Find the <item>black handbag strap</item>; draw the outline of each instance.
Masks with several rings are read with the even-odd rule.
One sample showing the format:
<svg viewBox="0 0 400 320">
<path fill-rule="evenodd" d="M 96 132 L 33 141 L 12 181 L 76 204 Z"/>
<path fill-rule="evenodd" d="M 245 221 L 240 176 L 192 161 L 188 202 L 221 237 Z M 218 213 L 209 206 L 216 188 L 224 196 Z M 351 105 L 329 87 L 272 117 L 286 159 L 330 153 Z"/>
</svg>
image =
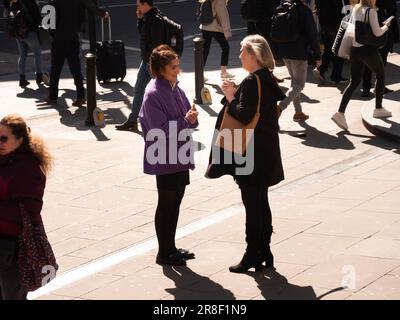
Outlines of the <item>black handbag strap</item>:
<svg viewBox="0 0 400 320">
<path fill-rule="evenodd" d="M 369 13 L 371 8 L 367 8 L 365 15 L 364 20 L 365 23 L 370 24 L 370 20 Z"/>
</svg>

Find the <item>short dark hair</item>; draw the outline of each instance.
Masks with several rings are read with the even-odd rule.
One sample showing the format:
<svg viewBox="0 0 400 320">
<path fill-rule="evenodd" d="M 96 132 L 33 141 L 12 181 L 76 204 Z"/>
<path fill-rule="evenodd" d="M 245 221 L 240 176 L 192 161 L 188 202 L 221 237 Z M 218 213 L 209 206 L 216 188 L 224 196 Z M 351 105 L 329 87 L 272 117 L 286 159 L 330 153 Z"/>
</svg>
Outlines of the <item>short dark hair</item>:
<svg viewBox="0 0 400 320">
<path fill-rule="evenodd" d="M 139 1 L 141 4 L 148 3 L 148 5 L 152 7 L 154 4 L 154 0 L 139 0 Z"/>
<path fill-rule="evenodd" d="M 151 55 L 150 58 L 150 70 L 153 77 L 162 77 L 162 72 L 168 64 L 169 64 L 174 60 L 180 57 L 178 55 L 169 45 L 164 44 L 157 47 L 153 50 Z"/>
</svg>

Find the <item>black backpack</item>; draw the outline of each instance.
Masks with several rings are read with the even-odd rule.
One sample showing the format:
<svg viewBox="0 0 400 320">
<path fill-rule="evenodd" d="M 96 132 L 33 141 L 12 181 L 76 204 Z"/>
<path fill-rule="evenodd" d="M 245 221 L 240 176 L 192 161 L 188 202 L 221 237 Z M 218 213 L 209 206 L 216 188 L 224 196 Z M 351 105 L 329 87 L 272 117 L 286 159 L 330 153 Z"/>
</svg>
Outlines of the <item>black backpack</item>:
<svg viewBox="0 0 400 320">
<path fill-rule="evenodd" d="M 206 25 L 211 24 L 215 18 L 213 14 L 212 5 L 212 0 L 206 0 L 202 2 L 198 2 L 198 6 L 196 15 L 198 20 L 201 24 Z"/>
<path fill-rule="evenodd" d="M 300 37 L 299 22 L 300 22 L 297 10 L 298 9 L 297 4 L 291 1 L 285 1 L 277 7 L 272 17 L 271 30 L 271 39 L 275 42 L 280 43 L 284 43 L 296 41 Z"/>
<path fill-rule="evenodd" d="M 164 37 L 165 41 L 164 43 L 172 47 L 173 50 L 180 56 L 182 55 L 184 47 L 184 36 L 183 27 L 169 18 L 164 15 L 160 13 L 157 16 L 162 20 L 164 27 L 165 35 Z"/>
</svg>

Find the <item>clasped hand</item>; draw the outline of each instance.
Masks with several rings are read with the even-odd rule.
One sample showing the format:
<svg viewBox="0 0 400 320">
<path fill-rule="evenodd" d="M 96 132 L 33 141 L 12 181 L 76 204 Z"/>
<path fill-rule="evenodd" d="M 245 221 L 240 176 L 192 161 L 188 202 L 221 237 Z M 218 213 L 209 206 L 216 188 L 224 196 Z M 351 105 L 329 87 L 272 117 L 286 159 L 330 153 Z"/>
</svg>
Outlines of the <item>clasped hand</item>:
<svg viewBox="0 0 400 320">
<path fill-rule="evenodd" d="M 186 114 L 185 118 L 192 124 L 193 124 L 197 121 L 198 115 L 199 114 L 194 104 L 193 104 L 191 108 Z"/>
</svg>

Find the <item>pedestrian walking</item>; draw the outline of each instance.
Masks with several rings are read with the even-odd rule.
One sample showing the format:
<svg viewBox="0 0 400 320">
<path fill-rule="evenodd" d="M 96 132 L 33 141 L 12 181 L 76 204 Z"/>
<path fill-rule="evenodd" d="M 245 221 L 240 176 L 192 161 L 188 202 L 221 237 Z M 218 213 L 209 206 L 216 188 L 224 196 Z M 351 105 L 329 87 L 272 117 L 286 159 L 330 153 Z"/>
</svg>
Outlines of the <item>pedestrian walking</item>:
<svg viewBox="0 0 400 320">
<path fill-rule="evenodd" d="M 28 80 L 26 80 L 26 61 L 29 50 L 33 51 L 35 67 L 36 75 L 36 81 L 37 85 L 41 85 L 43 83 L 47 85 L 49 84 L 49 78 L 47 74 L 43 72 L 42 61 L 42 51 L 39 39 L 39 27 L 41 24 L 41 15 L 37 4 L 35 0 L 4 0 L 3 3 L 5 10 L 5 17 L 9 19 L 11 15 L 16 16 L 19 11 L 21 12 L 21 28 L 25 28 L 24 34 L 16 37 L 19 54 L 18 61 L 19 85 L 22 89 L 30 84 Z"/>
<path fill-rule="evenodd" d="M 232 36 L 229 13 L 227 8 L 228 0 L 207 0 L 212 2 L 212 10 L 214 18 L 211 23 L 207 24 L 200 24 L 200 28 L 202 32 L 203 37 L 205 41 L 204 43 L 203 60 L 205 66 L 207 61 L 212 41 L 213 37 L 222 49 L 220 63 L 220 77 L 223 79 L 230 78 L 234 78 L 235 76 L 227 71 L 228 64 L 230 47 L 228 41 Z M 199 2 L 204 2 L 205 0 L 199 0 Z"/>
<path fill-rule="evenodd" d="M 361 81 L 362 77 L 363 68 L 366 67 L 370 69 L 376 74 L 375 103 L 375 109 L 373 113 L 373 117 L 378 118 L 384 118 L 391 117 L 391 112 L 385 109 L 382 105 L 385 78 L 384 71 L 384 65 L 377 46 L 364 45 L 359 43 L 354 39 L 350 57 L 350 66 L 351 72 L 350 83 L 344 91 L 340 104 L 339 109 L 331 118 L 341 129 L 348 130 L 348 125 L 345 116 L 345 111 L 353 93 L 357 88 Z M 354 7 L 352 15 L 352 21 L 365 21 L 366 14 L 369 14 L 369 22 L 373 34 L 377 37 L 381 36 L 389 30 L 390 21 L 380 27 L 376 7 L 376 0 L 360 0 L 360 3 Z"/>
<path fill-rule="evenodd" d="M 247 246 L 245 254 L 239 263 L 229 268 L 231 272 L 240 273 L 245 272 L 251 268 L 258 270 L 264 267 L 274 267 L 274 258 L 270 248 L 271 237 L 273 228 L 271 211 L 268 200 L 268 188 L 284 180 L 278 133 L 279 129 L 278 120 L 280 112 L 277 107 L 277 101 L 282 100 L 285 96 L 279 87 L 271 71 L 274 66 L 274 60 L 269 45 L 263 37 L 258 35 L 251 35 L 244 38 L 241 44 L 241 56 L 242 68 L 250 73 L 242 82 L 236 90 L 233 81 L 224 81 L 222 88 L 224 95 L 222 102 L 224 107 L 219 113 L 215 128 L 219 132 L 224 117 L 225 111 L 235 119 L 244 124 L 250 123 L 255 116 L 259 105 L 260 116 L 254 131 L 254 143 L 253 148 L 249 147 L 248 150 L 254 149 L 254 154 L 245 154 L 246 166 L 253 169 L 243 173 L 240 169 L 244 166 L 243 161 L 234 161 L 237 157 L 228 151 L 215 146 L 215 137 L 206 174 L 207 178 L 218 178 L 227 174 L 232 176 L 239 187 L 246 215 L 245 232 Z"/>
<path fill-rule="evenodd" d="M 309 119 L 309 115 L 305 114 L 302 110 L 300 95 L 305 86 L 307 75 L 309 52 L 311 49 L 312 57 L 315 60 L 318 67 L 321 63 L 321 58 L 319 42 L 316 26 L 310 8 L 304 4 L 304 0 L 289 0 L 296 6 L 292 10 L 296 11 L 293 16 L 297 16 L 293 24 L 294 30 L 286 29 L 291 34 L 297 33 L 297 39 L 279 43 L 279 52 L 282 57 L 285 64 L 291 77 L 291 82 L 290 87 L 287 93 L 287 97 L 279 103 L 280 110 L 285 110 L 292 101 L 296 110 L 292 121 L 299 122 Z"/>
<path fill-rule="evenodd" d="M 158 196 L 158 202 L 155 217 L 155 226 L 159 247 L 156 262 L 161 265 L 185 265 L 187 259 L 194 259 L 194 254 L 184 249 L 178 249 L 175 244 L 175 236 L 181 203 L 187 186 L 190 182 L 189 171 L 194 169 L 193 143 L 191 135 L 192 130 L 198 126 L 197 118 L 198 114 L 194 106 L 191 106 L 184 92 L 178 85 L 178 76 L 180 71 L 179 62 L 179 56 L 168 45 L 162 45 L 154 49 L 150 57 L 150 70 L 154 78 L 150 82 L 146 88 L 143 103 L 139 116 L 145 142 L 144 155 L 144 173 L 156 176 L 156 180 Z"/>
<path fill-rule="evenodd" d="M 326 78 L 325 74 L 328 70 L 331 62 L 332 62 L 332 69 L 330 77 L 331 83 L 336 84 L 348 81 L 349 80 L 342 76 L 342 70 L 345 60 L 335 55 L 332 51 L 332 47 L 334 42 L 342 20 L 344 16 L 342 11 L 343 5 L 349 5 L 348 1 L 340 0 L 316 0 L 315 3 L 319 22 L 321 29 L 321 37 L 324 48 L 321 60 L 321 65 L 315 69 L 313 72 L 315 76 L 320 82 L 324 82 Z"/>
<path fill-rule="evenodd" d="M 71 105 L 80 107 L 86 103 L 84 85 L 79 56 L 80 52 L 79 33 L 81 25 L 82 13 L 82 5 L 96 15 L 103 18 L 108 18 L 108 12 L 99 8 L 90 0 L 54 0 L 50 3 L 54 6 L 56 14 L 56 28 L 50 32 L 52 40 L 51 45 L 51 65 L 50 80 L 49 95 L 46 100 L 47 103 L 52 105 L 57 104 L 59 81 L 65 60 L 67 60 L 69 68 L 72 74 L 76 88 L 76 99 Z"/>
<path fill-rule="evenodd" d="M 23 205 L 35 224 L 41 224 L 41 212 L 46 181 L 46 177 L 52 168 L 52 157 L 41 138 L 33 135 L 25 120 L 19 115 L 12 114 L 4 117 L 0 122 L 0 300 L 26 300 L 27 294 L 21 283 L 17 261 L 18 240 L 21 230 L 22 221 L 20 209 L 20 205 Z"/>
<path fill-rule="evenodd" d="M 137 18 L 137 27 L 140 34 L 140 42 L 141 56 L 142 60 L 140 64 L 134 89 L 134 95 L 130 113 L 127 121 L 119 125 L 115 125 L 117 130 L 130 131 L 138 131 L 138 123 L 137 123 L 139 112 L 143 102 L 144 93 L 147 85 L 151 79 L 151 75 L 149 67 L 149 61 L 152 51 L 158 46 L 165 43 L 164 29 L 162 20 L 158 18 L 160 12 L 157 7 L 154 6 L 153 0 L 137 0 L 137 8 L 136 12 Z"/>
<path fill-rule="evenodd" d="M 394 15 L 394 18 L 391 22 L 389 28 L 387 32 L 388 34 L 387 43 L 383 48 L 379 48 L 379 53 L 381 56 L 385 67 L 387 64 L 387 59 L 389 52 L 393 52 L 394 43 L 399 43 L 399 32 L 397 18 L 397 7 L 396 0 L 377 0 L 376 4 L 378 11 L 378 19 L 381 25 L 386 19 Z M 362 88 L 362 97 L 371 97 L 371 93 L 370 90 L 372 86 L 372 71 L 368 68 L 364 68 L 363 81 Z M 385 86 L 384 90 L 384 94 L 388 94 L 394 91 Z"/>
</svg>

